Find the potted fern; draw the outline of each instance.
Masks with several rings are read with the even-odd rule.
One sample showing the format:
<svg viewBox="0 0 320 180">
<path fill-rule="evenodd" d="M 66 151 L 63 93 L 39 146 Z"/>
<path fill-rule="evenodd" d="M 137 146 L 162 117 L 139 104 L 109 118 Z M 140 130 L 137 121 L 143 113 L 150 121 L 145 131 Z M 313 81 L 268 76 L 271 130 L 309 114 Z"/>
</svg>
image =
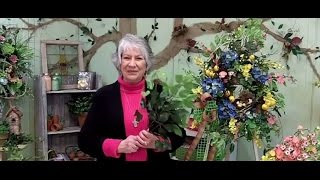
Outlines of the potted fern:
<svg viewBox="0 0 320 180">
<path fill-rule="evenodd" d="M 91 106 L 91 102 L 92 94 L 88 95 L 83 95 L 73 96 L 71 100 L 67 102 L 68 107 L 69 111 L 73 116 L 77 118 L 79 122 L 79 126 L 82 127 L 85 121 L 87 114 L 88 111 Z"/>
</svg>

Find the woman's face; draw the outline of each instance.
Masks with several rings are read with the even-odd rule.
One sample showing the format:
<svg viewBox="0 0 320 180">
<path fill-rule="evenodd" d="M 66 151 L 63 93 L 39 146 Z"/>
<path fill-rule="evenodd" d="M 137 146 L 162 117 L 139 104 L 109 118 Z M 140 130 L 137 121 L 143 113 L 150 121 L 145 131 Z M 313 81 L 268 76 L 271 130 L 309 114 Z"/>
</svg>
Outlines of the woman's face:
<svg viewBox="0 0 320 180">
<path fill-rule="evenodd" d="M 141 81 L 145 74 L 146 70 L 146 61 L 139 49 L 135 48 L 131 48 L 123 52 L 121 59 L 121 64 L 120 68 L 123 76 L 124 81 L 126 81 L 130 83 L 137 83 L 140 81 Z"/>
</svg>

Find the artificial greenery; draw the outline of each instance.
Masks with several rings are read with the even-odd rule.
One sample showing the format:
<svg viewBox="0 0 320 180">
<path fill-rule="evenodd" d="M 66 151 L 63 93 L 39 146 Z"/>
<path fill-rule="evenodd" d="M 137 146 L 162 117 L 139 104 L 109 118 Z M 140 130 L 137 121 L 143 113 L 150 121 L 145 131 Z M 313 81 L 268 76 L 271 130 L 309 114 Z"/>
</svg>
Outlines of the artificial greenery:
<svg viewBox="0 0 320 180">
<path fill-rule="evenodd" d="M 10 134 L 9 138 L 6 142 L 4 146 L 9 148 L 9 147 L 13 148 L 14 147 L 18 147 L 18 145 L 25 145 L 32 142 L 33 140 L 30 134 L 27 134 L 21 133 L 17 135 L 15 134 Z"/>
<path fill-rule="evenodd" d="M 157 72 L 156 72 L 147 83 L 148 85 L 147 89 L 144 95 L 146 98 L 142 102 L 143 106 L 147 108 L 149 115 L 150 127 L 150 131 L 154 133 L 165 137 L 169 133 L 173 133 L 177 135 L 182 136 L 181 128 L 185 128 L 186 119 L 189 114 L 188 108 L 191 108 L 192 106 L 191 100 L 196 96 L 189 91 L 193 85 L 194 80 L 192 76 L 188 76 L 176 75 L 176 82 L 171 85 L 166 83 L 166 79 L 161 78 Z"/>
<path fill-rule="evenodd" d="M 4 120 L 0 120 L 0 134 L 4 134 L 9 133 L 10 129 L 8 122 Z"/>
<path fill-rule="evenodd" d="M 91 102 L 92 94 L 87 95 L 87 94 L 85 95 L 77 95 L 73 96 L 71 100 L 67 102 L 67 103 L 69 110 L 72 114 L 77 116 L 83 113 L 84 112 L 88 112 L 91 106 Z"/>
<path fill-rule="evenodd" d="M 24 146 L 30 143 L 34 141 L 33 140 L 30 134 L 23 134 L 25 133 L 15 134 L 11 133 L 9 136 L 8 140 L 4 143 L 5 152 L 6 152 L 8 157 L 7 160 L 12 161 L 17 161 L 30 160 L 24 156 L 22 150 L 27 146 Z"/>
<path fill-rule="evenodd" d="M 18 38 L 19 30 L 14 30 L 8 29 L 3 25 L 0 29 L 0 96 L 4 98 L 17 98 L 22 96 L 31 94 L 31 88 L 30 88 L 26 78 L 32 77 L 32 72 L 29 60 L 33 58 L 33 49 L 28 47 L 28 42 L 22 40 Z"/>
</svg>

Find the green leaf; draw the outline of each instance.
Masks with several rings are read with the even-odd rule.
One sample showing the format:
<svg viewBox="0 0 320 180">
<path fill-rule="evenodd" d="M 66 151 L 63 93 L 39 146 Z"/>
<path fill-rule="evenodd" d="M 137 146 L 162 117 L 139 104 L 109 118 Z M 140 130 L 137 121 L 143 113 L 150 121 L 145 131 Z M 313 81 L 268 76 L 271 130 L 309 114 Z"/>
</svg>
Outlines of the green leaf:
<svg viewBox="0 0 320 180">
<path fill-rule="evenodd" d="M 255 129 L 257 127 L 255 123 L 252 121 L 248 121 L 248 127 L 251 129 Z"/>
<path fill-rule="evenodd" d="M 183 76 L 181 75 L 176 75 L 176 82 L 178 83 L 182 83 L 183 79 Z"/>
<path fill-rule="evenodd" d="M 298 53 L 296 49 L 294 49 L 296 48 L 292 49 L 292 53 L 297 56 Z"/>
<path fill-rule="evenodd" d="M 157 40 L 157 36 L 154 36 L 153 40 L 154 39 L 155 42 Z"/>
<path fill-rule="evenodd" d="M 160 114 L 158 121 L 162 123 L 165 123 L 167 120 L 168 122 L 168 119 L 170 114 L 166 112 L 164 112 Z"/>
<path fill-rule="evenodd" d="M 155 29 L 154 25 L 152 25 L 152 29 Z"/>
<path fill-rule="evenodd" d="M 272 25 L 275 25 L 275 22 L 273 21 L 271 21 Z"/>
<path fill-rule="evenodd" d="M 284 38 L 287 39 L 293 35 L 293 33 L 287 33 Z"/>
<path fill-rule="evenodd" d="M 102 19 L 101 18 L 97 18 L 96 21 L 102 21 Z"/>
<path fill-rule="evenodd" d="M 274 49 L 273 48 L 273 45 L 271 45 L 270 50 Z"/>
<path fill-rule="evenodd" d="M 283 26 L 283 24 L 280 24 L 278 28 L 279 29 L 281 29 Z"/>
<path fill-rule="evenodd" d="M 84 31 L 83 32 L 83 34 L 87 34 L 85 35 L 89 34 L 90 31 L 88 27 L 84 26 L 80 27 L 80 30 Z"/>
<path fill-rule="evenodd" d="M 176 125 L 174 125 L 173 128 L 173 132 L 177 135 L 181 137 L 182 135 L 182 130 Z"/>
</svg>

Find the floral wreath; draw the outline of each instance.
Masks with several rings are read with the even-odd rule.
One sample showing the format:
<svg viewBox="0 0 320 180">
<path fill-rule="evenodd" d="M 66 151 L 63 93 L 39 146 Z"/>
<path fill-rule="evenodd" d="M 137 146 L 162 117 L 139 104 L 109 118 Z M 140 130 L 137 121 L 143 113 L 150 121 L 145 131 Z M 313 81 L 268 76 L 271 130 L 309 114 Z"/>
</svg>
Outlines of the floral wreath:
<svg viewBox="0 0 320 180">
<path fill-rule="evenodd" d="M 192 90 L 197 96 L 193 113 L 194 117 L 190 129 L 198 128 L 199 131 L 205 129 L 210 135 L 211 139 L 211 145 L 216 147 L 216 154 L 215 159 L 220 160 L 225 157 L 226 147 L 231 144 L 230 149 L 232 151 L 233 146 L 232 142 L 243 136 L 247 140 L 253 140 L 260 148 L 265 138 L 268 147 L 271 140 L 270 132 L 279 132 L 280 127 L 276 117 L 281 115 L 280 111 L 285 107 L 284 96 L 278 90 L 278 84 L 285 84 L 285 80 L 290 77 L 280 74 L 270 72 L 271 69 L 275 69 L 284 68 L 281 64 L 271 61 L 268 56 L 260 51 L 264 46 L 266 34 L 261 28 L 261 20 L 250 19 L 237 28 L 234 32 L 215 37 L 214 41 L 208 47 L 194 40 L 189 40 L 189 46 L 202 52 L 201 56 L 194 57 L 195 64 L 199 67 L 198 84 Z M 217 113 L 217 116 L 204 116 L 210 112 Z M 212 123 L 205 124 L 200 122 L 212 120 Z"/>
<path fill-rule="evenodd" d="M 21 97 L 28 93 L 30 89 L 26 77 L 32 77 L 32 71 L 30 68 L 30 64 L 29 60 L 33 57 L 33 49 L 29 48 L 26 42 L 18 39 L 19 29 L 16 30 L 8 29 L 3 25 L 0 29 L 0 97 L 6 99 L 13 99 Z"/>
</svg>

